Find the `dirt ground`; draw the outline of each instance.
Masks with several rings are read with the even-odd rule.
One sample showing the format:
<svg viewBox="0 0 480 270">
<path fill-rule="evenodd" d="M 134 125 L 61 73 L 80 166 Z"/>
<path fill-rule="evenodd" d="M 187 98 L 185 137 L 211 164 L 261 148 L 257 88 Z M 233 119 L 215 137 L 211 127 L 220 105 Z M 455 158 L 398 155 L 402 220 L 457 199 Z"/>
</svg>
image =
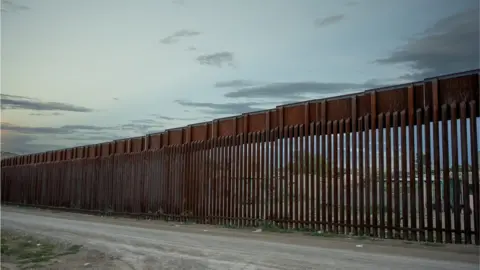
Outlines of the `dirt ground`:
<svg viewBox="0 0 480 270">
<path fill-rule="evenodd" d="M 58 240 L 16 230 L 1 230 L 1 270 L 32 269 L 118 269 L 122 262 L 115 257 L 93 249 L 88 249 L 83 246 Z"/>
<path fill-rule="evenodd" d="M 427 243 L 407 242 L 397 240 L 375 239 L 332 235 L 319 232 L 282 232 L 269 227 L 236 229 L 218 226 L 159 221 L 94 216 L 29 208 L 1 206 L 1 229 L 16 230 L 45 237 L 40 239 L 55 239 L 55 248 L 47 248 L 49 261 L 42 264 L 43 269 L 187 269 L 277 270 L 332 269 L 382 269 L 463 270 L 478 269 L 478 247 L 471 245 L 448 245 Z M 8 255 L 6 262 L 15 263 L 20 267 L 25 266 L 18 262 L 18 256 Z M 79 249 L 76 254 L 56 255 L 66 251 Z M 12 244 L 13 248 L 20 244 Z"/>
</svg>

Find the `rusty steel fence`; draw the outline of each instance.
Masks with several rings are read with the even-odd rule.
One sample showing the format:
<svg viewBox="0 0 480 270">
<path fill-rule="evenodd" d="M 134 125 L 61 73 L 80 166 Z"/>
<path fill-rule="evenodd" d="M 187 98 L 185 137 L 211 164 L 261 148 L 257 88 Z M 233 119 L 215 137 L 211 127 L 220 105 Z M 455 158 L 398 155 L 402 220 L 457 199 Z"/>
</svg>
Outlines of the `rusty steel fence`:
<svg viewBox="0 0 480 270">
<path fill-rule="evenodd" d="M 435 242 L 479 244 L 480 209 L 479 184 L 479 70 L 436 78 L 389 89 L 378 89 L 335 99 L 310 101 L 303 104 L 285 105 L 272 110 L 244 115 L 150 135 L 140 138 L 12 158 L 2 161 L 2 202 L 6 203 L 116 214 L 129 214 L 232 226 L 275 226 L 283 229 L 320 231 L 330 233 Z"/>
</svg>

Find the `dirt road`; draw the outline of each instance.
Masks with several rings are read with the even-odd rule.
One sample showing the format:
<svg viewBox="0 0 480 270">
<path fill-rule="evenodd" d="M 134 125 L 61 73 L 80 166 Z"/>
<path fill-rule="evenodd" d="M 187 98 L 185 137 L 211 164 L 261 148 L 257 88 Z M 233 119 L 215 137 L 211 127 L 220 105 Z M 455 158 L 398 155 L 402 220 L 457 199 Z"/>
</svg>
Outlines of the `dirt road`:
<svg viewBox="0 0 480 270">
<path fill-rule="evenodd" d="M 429 246 L 417 244 L 409 244 L 399 241 L 376 241 L 352 239 L 342 239 L 307 236 L 299 234 L 288 234 L 257 232 L 250 230 L 237 230 L 201 225 L 184 225 L 163 222 L 104 217 L 2 206 L 2 228 L 22 230 L 36 233 L 40 235 L 60 239 L 102 251 L 117 257 L 125 263 L 124 269 L 290 269 L 446 269 L 478 269 L 478 247 L 440 246 Z"/>
</svg>

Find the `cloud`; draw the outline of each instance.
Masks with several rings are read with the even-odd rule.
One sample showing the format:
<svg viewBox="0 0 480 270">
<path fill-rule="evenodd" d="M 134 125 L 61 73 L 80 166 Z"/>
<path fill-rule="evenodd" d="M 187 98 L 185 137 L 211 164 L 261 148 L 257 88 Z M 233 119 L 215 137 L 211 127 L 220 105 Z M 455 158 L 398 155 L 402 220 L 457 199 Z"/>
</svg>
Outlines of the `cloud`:
<svg viewBox="0 0 480 270">
<path fill-rule="evenodd" d="M 1 131 L 15 132 L 23 134 L 50 135 L 48 134 L 67 135 L 78 133 L 85 134 L 91 133 L 96 134 L 107 132 L 113 132 L 125 130 L 134 131 L 137 133 L 143 134 L 148 130 L 162 128 L 166 125 L 164 122 L 152 119 L 139 119 L 137 120 L 132 120 L 125 124 L 112 126 L 84 125 L 65 125 L 57 127 L 21 126 L 5 122 L 1 122 L 0 127 Z"/>
<path fill-rule="evenodd" d="M 166 116 L 158 114 L 152 114 L 155 118 L 168 121 L 188 121 L 199 120 L 199 118 L 198 117 L 194 118 L 175 117 Z"/>
<path fill-rule="evenodd" d="M 201 55 L 196 58 L 197 61 L 202 65 L 206 65 L 219 67 L 223 67 L 223 65 L 228 65 L 226 66 L 234 67 L 235 66 L 234 61 L 234 54 L 231 52 L 223 51 L 225 52 L 219 52 L 211 54 Z"/>
<path fill-rule="evenodd" d="M 24 134 L 42 134 L 46 135 L 51 134 L 71 134 L 75 132 L 82 131 L 99 131 L 109 129 L 109 127 L 96 126 L 90 125 L 66 125 L 58 127 L 45 127 L 25 126 L 21 126 L 5 122 L 1 122 L 0 129 L 3 131 L 9 131 L 16 132 Z"/>
<path fill-rule="evenodd" d="M 121 136 L 117 134 L 96 135 L 90 135 L 80 134 L 78 135 L 70 136 L 66 136 L 62 138 L 64 140 L 68 140 L 72 141 L 81 142 L 80 144 L 84 144 L 85 141 L 90 142 L 105 142 L 123 138 L 125 136 Z"/>
<path fill-rule="evenodd" d="M 59 144 L 48 144 L 36 142 L 37 139 L 36 136 L 14 133 L 6 132 L 2 132 L 1 145 L 2 151 L 6 151 L 18 154 L 38 153 L 56 149 L 61 149 L 67 147 L 67 146 Z"/>
<path fill-rule="evenodd" d="M 345 93 L 373 88 L 380 87 L 381 85 L 373 81 L 362 83 L 345 83 L 309 82 L 296 82 L 276 83 L 272 83 L 264 85 L 251 87 L 241 88 L 225 94 L 224 96 L 228 98 L 276 98 L 291 99 L 295 100 L 306 96 L 307 95 L 312 95 L 324 97 L 336 94 L 340 92 L 345 92 Z"/>
<path fill-rule="evenodd" d="M 2 149 L 18 153 L 31 153 L 57 149 L 79 145 L 104 142 L 126 137 L 142 135 L 153 132 L 157 132 L 164 127 L 163 122 L 156 120 L 148 119 L 132 120 L 126 124 L 114 126 L 78 125 L 65 125 L 57 127 L 39 126 L 23 126 L 5 122 L 1 122 L 0 127 L 0 131 L 2 135 Z M 36 144 L 32 146 L 32 141 L 36 140 L 57 142 L 61 141 L 68 145 L 44 144 Z M 71 140 L 74 143 L 66 143 Z"/>
<path fill-rule="evenodd" d="M 216 82 L 214 86 L 217 88 L 231 88 L 244 87 L 253 86 L 254 84 L 253 82 L 246 80 L 232 80 L 230 81 L 226 81 Z"/>
<path fill-rule="evenodd" d="M 4 110 L 22 109 L 26 110 L 43 111 L 59 111 L 82 112 L 91 112 L 94 110 L 82 106 L 78 106 L 70 104 L 65 103 L 53 102 L 46 102 L 31 98 L 23 96 L 9 95 L 5 94 L 1 94 L 1 109 Z"/>
<path fill-rule="evenodd" d="M 404 65 L 414 70 L 412 72 L 401 76 L 401 79 L 408 80 L 419 80 L 444 74 L 479 68 L 480 57 L 479 52 L 480 43 L 479 38 L 479 9 L 477 5 L 477 8 L 467 10 L 440 20 L 427 30 L 413 38 L 384 58 L 378 59 L 374 62 L 381 64 L 388 65 Z"/>
<path fill-rule="evenodd" d="M 127 131 L 133 131 L 138 134 L 144 134 L 152 132 L 156 132 L 160 129 L 164 129 L 166 127 L 166 123 L 162 121 L 160 121 L 156 119 L 135 119 L 137 120 L 133 120 L 126 124 L 121 125 L 118 127 L 120 130 Z"/>
<path fill-rule="evenodd" d="M 228 103 L 216 103 L 200 102 L 196 102 L 180 100 L 175 101 L 180 105 L 190 107 L 200 108 L 202 112 L 214 115 L 225 115 L 240 114 L 254 111 L 262 109 L 265 103 L 250 102 Z"/>
<path fill-rule="evenodd" d="M 200 32 L 184 29 L 179 31 L 178 31 L 160 40 L 161 43 L 166 44 L 172 44 L 178 42 L 179 39 L 187 37 L 191 37 L 196 36 L 201 34 Z"/>
<path fill-rule="evenodd" d="M 317 27 L 325 27 L 339 22 L 343 20 L 344 20 L 345 16 L 342 14 L 337 14 L 339 15 L 334 15 L 323 18 L 318 18 L 314 21 L 314 25 Z"/>
<path fill-rule="evenodd" d="M 60 116 L 64 114 L 58 112 L 54 112 L 52 113 L 31 113 L 28 115 L 33 116 Z"/>
<path fill-rule="evenodd" d="M 16 4 L 11 1 L 7 0 L 2 0 L 1 5 L 1 12 L 14 12 L 30 10 L 30 9 L 28 6 Z"/>
<path fill-rule="evenodd" d="M 356 6 L 360 3 L 355 1 L 354 1 L 350 1 L 346 3 L 346 5 L 351 7 L 352 6 Z"/>
</svg>

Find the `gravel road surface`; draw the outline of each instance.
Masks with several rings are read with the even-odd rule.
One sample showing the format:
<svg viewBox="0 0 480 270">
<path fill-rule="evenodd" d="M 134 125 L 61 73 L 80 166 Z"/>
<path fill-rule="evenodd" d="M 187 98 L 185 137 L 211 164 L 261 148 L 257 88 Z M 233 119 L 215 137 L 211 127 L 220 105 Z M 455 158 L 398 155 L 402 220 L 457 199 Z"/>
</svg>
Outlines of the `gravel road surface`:
<svg viewBox="0 0 480 270">
<path fill-rule="evenodd" d="M 351 239 L 342 239 L 308 236 L 297 234 L 277 234 L 247 230 L 236 230 L 203 225 L 185 225 L 176 223 L 93 216 L 7 206 L 1 206 L 2 228 L 22 230 L 83 245 L 115 256 L 125 263 L 123 269 L 236 269 L 240 270 L 267 269 L 399 269 L 453 269 L 457 270 L 468 269 L 479 269 L 478 260 L 478 246 L 431 246 L 384 240 L 378 241 Z"/>
</svg>

